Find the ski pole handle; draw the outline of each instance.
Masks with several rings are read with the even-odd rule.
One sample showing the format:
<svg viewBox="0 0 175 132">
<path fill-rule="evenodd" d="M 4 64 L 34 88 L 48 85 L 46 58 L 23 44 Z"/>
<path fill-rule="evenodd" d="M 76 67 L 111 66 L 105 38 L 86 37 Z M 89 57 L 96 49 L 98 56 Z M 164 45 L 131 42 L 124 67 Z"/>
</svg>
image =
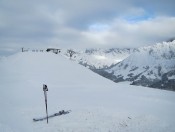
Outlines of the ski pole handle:
<svg viewBox="0 0 175 132">
<path fill-rule="evenodd" d="M 48 91 L 47 85 L 43 84 L 43 91 Z"/>
</svg>

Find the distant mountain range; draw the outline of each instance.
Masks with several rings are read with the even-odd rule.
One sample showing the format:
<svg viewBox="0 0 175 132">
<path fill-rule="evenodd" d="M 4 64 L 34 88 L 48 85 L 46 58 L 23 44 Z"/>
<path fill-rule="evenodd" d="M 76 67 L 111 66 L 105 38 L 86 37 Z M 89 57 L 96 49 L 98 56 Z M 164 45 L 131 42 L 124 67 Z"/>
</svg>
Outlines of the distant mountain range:
<svg viewBox="0 0 175 132">
<path fill-rule="evenodd" d="M 138 52 L 137 49 L 132 49 L 126 48 L 122 49 L 116 48 L 112 48 L 110 49 L 86 49 L 85 51 L 77 52 L 76 53 L 72 59 L 85 66 L 92 70 L 97 69 L 103 69 L 108 68 L 120 62 L 126 58 L 131 54 L 135 52 Z"/>
<path fill-rule="evenodd" d="M 77 51 L 72 58 L 74 60 L 78 62 L 78 63 L 87 67 L 93 71 L 115 82 L 128 81 L 133 85 L 140 85 L 148 87 L 163 89 L 170 90 L 175 90 L 175 41 L 170 41 L 172 42 L 165 42 L 153 45 L 154 46 L 143 47 L 136 49 L 127 49 L 129 48 L 121 49 L 116 48 L 110 49 L 88 49 L 84 51 Z"/>
</svg>

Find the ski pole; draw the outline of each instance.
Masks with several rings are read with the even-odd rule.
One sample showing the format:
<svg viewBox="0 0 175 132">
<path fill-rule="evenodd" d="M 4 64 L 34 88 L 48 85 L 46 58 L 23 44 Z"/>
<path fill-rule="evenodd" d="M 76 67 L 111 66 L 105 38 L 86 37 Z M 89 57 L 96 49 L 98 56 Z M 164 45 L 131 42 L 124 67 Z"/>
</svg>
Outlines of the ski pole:
<svg viewBox="0 0 175 132">
<path fill-rule="evenodd" d="M 48 116 L 47 103 L 47 92 L 45 91 L 48 91 L 47 85 L 43 84 L 43 88 L 45 100 L 46 110 L 47 122 L 48 125 Z"/>
</svg>

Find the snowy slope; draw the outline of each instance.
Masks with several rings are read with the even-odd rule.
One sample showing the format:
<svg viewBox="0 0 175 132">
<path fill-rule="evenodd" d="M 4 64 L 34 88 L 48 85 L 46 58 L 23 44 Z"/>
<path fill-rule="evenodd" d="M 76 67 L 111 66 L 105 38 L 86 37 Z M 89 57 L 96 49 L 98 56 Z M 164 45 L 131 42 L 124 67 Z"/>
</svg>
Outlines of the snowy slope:
<svg viewBox="0 0 175 132">
<path fill-rule="evenodd" d="M 166 89 L 175 90 L 175 77 L 174 79 L 175 73 L 175 41 L 171 42 L 166 42 L 152 46 L 140 48 L 139 51 L 131 55 L 127 58 L 110 69 L 106 70 L 108 72 L 114 75 L 116 77 L 113 80 L 117 82 L 126 80 L 128 81 L 132 81 L 132 84 L 139 85 L 141 85 L 151 87 L 156 87 Z"/>
<path fill-rule="evenodd" d="M 175 93 L 173 92 L 133 86 L 123 83 L 114 83 L 94 73 L 73 61 L 66 59 L 60 55 L 49 53 L 37 53 L 27 52 L 25 53 L 19 53 L 9 57 L 0 59 L 0 106 L 1 106 L 0 113 L 0 131 L 3 132 L 105 132 L 110 131 L 114 132 L 118 131 L 123 132 L 145 132 L 162 132 L 166 131 L 171 132 L 175 132 L 175 125 L 174 127 L 175 119 L 174 117 L 175 113 Z M 45 110 L 44 97 L 42 89 L 42 84 L 47 84 L 49 90 L 48 93 L 48 106 L 49 114 L 52 114 L 61 110 L 73 110 L 70 114 L 50 119 L 48 125 L 45 121 L 39 122 L 34 122 L 31 120 L 35 117 L 41 117 L 45 115 Z"/>
<path fill-rule="evenodd" d="M 135 52 L 138 52 L 137 49 L 122 49 L 115 48 L 111 49 L 87 49 L 84 51 L 76 51 L 76 53 L 72 58 L 72 59 L 85 66 L 91 69 L 100 69 L 107 68 L 123 60 L 129 56 L 131 54 Z"/>
</svg>

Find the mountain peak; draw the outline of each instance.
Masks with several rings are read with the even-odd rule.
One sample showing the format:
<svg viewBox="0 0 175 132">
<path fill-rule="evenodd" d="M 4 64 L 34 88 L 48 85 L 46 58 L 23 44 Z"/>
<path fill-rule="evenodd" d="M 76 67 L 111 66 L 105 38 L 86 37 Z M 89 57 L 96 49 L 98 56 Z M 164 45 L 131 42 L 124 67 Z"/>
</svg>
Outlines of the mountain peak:
<svg viewBox="0 0 175 132">
<path fill-rule="evenodd" d="M 116 82 L 125 81 L 131 81 L 131 84 L 159 88 L 167 89 L 171 90 L 175 90 L 175 77 L 175 41 L 171 42 L 165 42 L 154 45 L 141 48 L 139 48 L 139 52 L 136 52 L 132 54 L 128 57 L 113 67 L 106 70 L 111 76 L 110 78 Z"/>
</svg>

